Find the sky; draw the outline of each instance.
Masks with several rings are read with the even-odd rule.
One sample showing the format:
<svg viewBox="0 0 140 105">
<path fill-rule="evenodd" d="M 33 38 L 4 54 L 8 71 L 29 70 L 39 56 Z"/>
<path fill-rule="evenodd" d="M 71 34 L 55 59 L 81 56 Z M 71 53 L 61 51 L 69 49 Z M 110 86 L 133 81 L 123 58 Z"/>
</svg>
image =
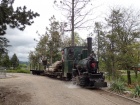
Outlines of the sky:
<svg viewBox="0 0 140 105">
<path fill-rule="evenodd" d="M 36 32 L 37 30 L 41 35 L 45 33 L 45 29 L 49 24 L 49 18 L 54 15 L 55 15 L 56 19 L 62 21 L 64 19 L 59 10 L 54 9 L 53 5 L 53 1 L 55 0 L 15 0 L 14 5 L 15 9 L 18 6 L 27 6 L 27 9 L 30 10 L 30 9 L 34 11 L 34 12 L 38 12 L 40 15 L 40 17 L 35 18 L 34 21 L 35 23 L 30 26 L 26 26 L 26 28 L 24 31 L 20 31 L 16 29 L 11 29 L 9 28 L 7 29 L 5 37 L 11 42 L 8 44 L 13 45 L 7 49 L 10 51 L 8 53 L 10 57 L 11 58 L 14 53 L 16 54 L 20 61 L 24 61 L 28 62 L 28 56 L 30 51 L 33 51 L 37 43 L 37 42 L 34 41 L 34 38 L 38 40 L 39 38 Z M 92 17 L 97 17 L 95 20 L 96 21 L 100 21 L 101 18 L 104 18 L 104 14 L 110 13 L 109 12 L 109 8 L 119 6 L 127 8 L 132 7 L 133 9 L 140 10 L 140 0 L 93 0 L 93 6 L 98 6 L 98 8 L 95 8 L 94 11 L 94 16 Z M 89 32 L 90 34 L 89 30 L 84 30 L 77 33 L 84 39 L 87 37 L 88 37 Z M 98 17 L 99 15 L 101 17 Z"/>
</svg>

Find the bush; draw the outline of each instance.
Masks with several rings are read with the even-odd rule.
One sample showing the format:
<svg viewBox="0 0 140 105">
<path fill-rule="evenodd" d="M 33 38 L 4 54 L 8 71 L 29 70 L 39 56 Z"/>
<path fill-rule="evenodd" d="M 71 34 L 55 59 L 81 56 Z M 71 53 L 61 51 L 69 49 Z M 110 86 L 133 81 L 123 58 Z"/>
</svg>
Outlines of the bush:
<svg viewBox="0 0 140 105">
<path fill-rule="evenodd" d="M 135 97 L 140 97 L 140 86 L 138 85 L 137 85 L 134 90 L 133 95 Z"/>
<path fill-rule="evenodd" d="M 114 81 L 112 84 L 111 82 L 110 90 L 114 91 L 118 93 L 122 93 L 126 90 L 125 87 L 124 83 L 119 81 L 120 80 L 118 80 Z"/>
<path fill-rule="evenodd" d="M 16 70 L 7 70 L 7 72 L 12 73 L 30 73 L 30 70 L 26 70 L 18 69 Z"/>
</svg>

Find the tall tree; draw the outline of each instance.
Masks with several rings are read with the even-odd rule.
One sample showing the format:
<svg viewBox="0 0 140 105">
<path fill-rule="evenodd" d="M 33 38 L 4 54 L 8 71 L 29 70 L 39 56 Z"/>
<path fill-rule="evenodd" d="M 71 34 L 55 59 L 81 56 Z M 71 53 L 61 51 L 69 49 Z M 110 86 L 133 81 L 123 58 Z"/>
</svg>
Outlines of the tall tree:
<svg viewBox="0 0 140 105">
<path fill-rule="evenodd" d="M 32 53 L 29 54 L 34 56 L 29 57 L 31 58 L 35 57 L 39 60 L 48 59 L 51 64 L 57 60 L 60 60 L 60 54 L 58 53 L 61 49 L 62 41 L 61 42 L 60 27 L 61 29 L 60 24 L 56 19 L 55 16 L 52 16 L 49 20 L 50 22 L 49 27 L 46 27 L 46 31 L 44 35 L 40 35 L 39 34 L 40 38 L 36 47 L 35 50 L 34 55 L 32 51 Z"/>
<path fill-rule="evenodd" d="M 46 35 L 48 36 L 48 40 L 47 45 L 49 49 L 49 54 L 50 52 L 49 56 L 50 54 L 50 63 L 53 64 L 51 63 L 55 61 L 55 58 L 60 50 L 61 46 L 61 42 L 60 31 L 60 23 L 56 20 L 55 16 L 53 16 L 49 19 L 50 21 L 50 27 L 48 28 L 46 28 Z"/>
<path fill-rule="evenodd" d="M 67 31 L 71 31 L 72 38 L 71 42 L 73 47 L 75 45 L 74 38 L 74 30 L 78 28 L 86 28 L 84 27 L 88 28 L 88 26 L 84 26 L 86 22 L 87 24 L 87 22 L 92 20 L 94 19 L 90 18 L 87 16 L 90 14 L 91 16 L 93 8 L 96 8 L 92 6 L 91 2 L 92 0 L 54 0 L 54 4 L 62 11 L 64 11 L 63 15 L 64 14 L 65 17 L 66 15 L 67 21 L 68 19 L 67 24 L 69 27 L 69 28 L 65 30 Z M 60 1 L 60 5 L 58 2 Z M 66 13 L 65 15 L 64 12 L 65 13 Z M 88 19 L 86 18 L 88 17 Z"/>
<path fill-rule="evenodd" d="M 38 65 L 40 62 L 40 58 L 39 60 L 40 57 L 38 53 L 36 52 L 38 51 L 30 51 L 29 56 L 30 67 L 31 66 L 30 68 L 33 69 L 40 69 Z"/>
<path fill-rule="evenodd" d="M 19 65 L 19 59 L 18 59 L 16 54 L 14 54 L 11 59 L 11 65 L 13 68 L 14 69 L 18 67 Z"/>
</svg>

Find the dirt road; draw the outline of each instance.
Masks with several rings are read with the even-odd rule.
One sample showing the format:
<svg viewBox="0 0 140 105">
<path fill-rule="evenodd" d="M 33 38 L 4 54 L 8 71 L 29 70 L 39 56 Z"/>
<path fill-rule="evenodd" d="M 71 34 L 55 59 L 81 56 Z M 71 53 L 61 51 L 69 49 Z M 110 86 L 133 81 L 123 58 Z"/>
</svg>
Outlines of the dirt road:
<svg viewBox="0 0 140 105">
<path fill-rule="evenodd" d="M 17 74 L 8 74 L 12 77 L 4 79 L 0 79 L 0 105 L 139 105 L 127 101 L 118 97 L 107 95 L 102 95 L 102 93 L 97 91 L 100 91 L 98 90 L 92 90 L 81 88 L 72 84 L 71 82 L 66 82 L 54 79 L 49 78 L 49 77 L 33 75 L 31 74 L 21 74 L 15 73 Z"/>
</svg>

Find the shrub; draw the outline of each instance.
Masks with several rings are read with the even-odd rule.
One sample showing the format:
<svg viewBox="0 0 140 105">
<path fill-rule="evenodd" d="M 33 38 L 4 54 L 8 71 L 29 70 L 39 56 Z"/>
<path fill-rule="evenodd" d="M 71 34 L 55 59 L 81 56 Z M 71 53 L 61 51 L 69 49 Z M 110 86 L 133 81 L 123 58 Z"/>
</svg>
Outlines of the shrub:
<svg viewBox="0 0 140 105">
<path fill-rule="evenodd" d="M 135 88 L 133 93 L 134 97 L 140 97 L 140 86 L 138 84 Z"/>
<path fill-rule="evenodd" d="M 126 90 L 125 87 L 124 83 L 119 81 L 120 80 L 118 80 L 114 81 L 112 84 L 111 82 L 110 89 L 110 90 L 114 91 L 118 93 L 122 93 Z"/>
</svg>

